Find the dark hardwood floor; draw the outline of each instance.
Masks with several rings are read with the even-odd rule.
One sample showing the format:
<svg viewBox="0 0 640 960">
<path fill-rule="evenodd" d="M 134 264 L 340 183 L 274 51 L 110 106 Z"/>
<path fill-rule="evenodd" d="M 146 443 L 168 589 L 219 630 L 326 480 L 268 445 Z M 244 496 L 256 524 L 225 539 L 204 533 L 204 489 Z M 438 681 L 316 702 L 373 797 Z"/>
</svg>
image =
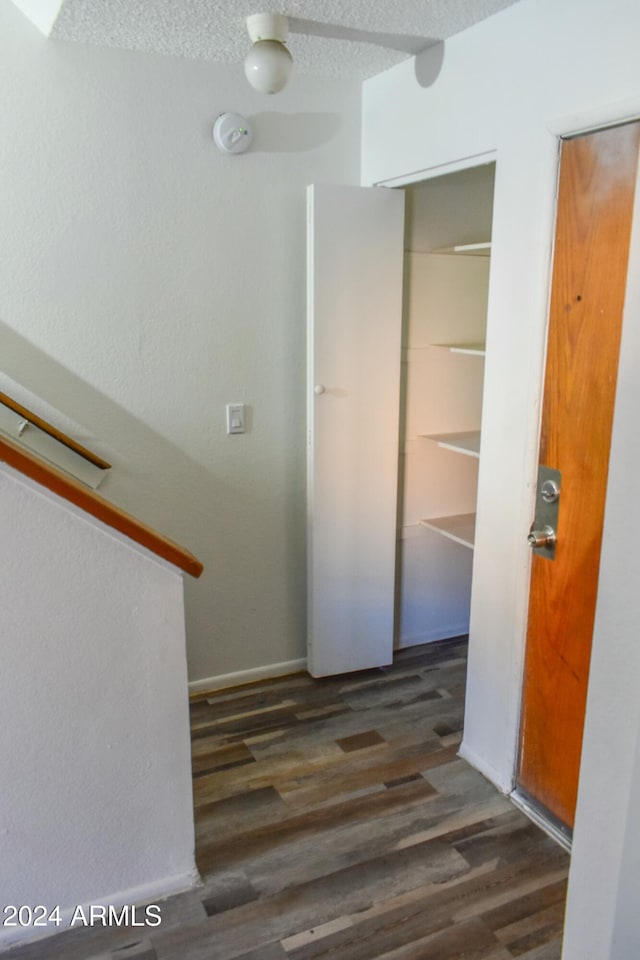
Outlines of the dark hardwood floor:
<svg viewBox="0 0 640 960">
<path fill-rule="evenodd" d="M 467 645 L 461 639 L 403 651 L 387 671 L 373 671 L 317 681 L 304 674 L 227 691 L 191 703 L 197 861 L 204 884 L 199 888 L 161 902 L 162 925 L 148 930 L 113 928 L 78 929 L 6 954 L 20 960 L 292 960 L 560 960 L 568 856 L 457 755 L 461 732 Z"/>
</svg>

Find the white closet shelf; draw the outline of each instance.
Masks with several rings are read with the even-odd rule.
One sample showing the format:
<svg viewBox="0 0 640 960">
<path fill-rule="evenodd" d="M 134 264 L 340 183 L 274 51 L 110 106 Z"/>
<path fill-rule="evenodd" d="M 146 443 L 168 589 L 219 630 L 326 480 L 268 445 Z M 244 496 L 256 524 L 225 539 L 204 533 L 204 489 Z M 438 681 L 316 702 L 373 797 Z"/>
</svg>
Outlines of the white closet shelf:
<svg viewBox="0 0 640 960">
<path fill-rule="evenodd" d="M 469 456 L 478 458 L 480 454 L 480 440 L 481 436 L 480 431 L 465 431 L 463 432 L 437 434 L 426 434 L 422 436 L 436 443 L 440 447 Z"/>
<path fill-rule="evenodd" d="M 491 241 L 477 243 L 456 245 L 455 246 L 433 249 L 432 253 L 455 255 L 490 256 L 491 248 Z"/>
<path fill-rule="evenodd" d="M 470 354 L 470 355 L 485 356 L 486 354 L 486 345 L 483 343 L 438 343 L 432 345 L 439 348 L 445 349 L 453 353 Z"/>
<path fill-rule="evenodd" d="M 445 537 L 470 549 L 474 548 L 476 514 L 473 513 L 443 517 L 422 519 L 419 524 Z"/>
</svg>

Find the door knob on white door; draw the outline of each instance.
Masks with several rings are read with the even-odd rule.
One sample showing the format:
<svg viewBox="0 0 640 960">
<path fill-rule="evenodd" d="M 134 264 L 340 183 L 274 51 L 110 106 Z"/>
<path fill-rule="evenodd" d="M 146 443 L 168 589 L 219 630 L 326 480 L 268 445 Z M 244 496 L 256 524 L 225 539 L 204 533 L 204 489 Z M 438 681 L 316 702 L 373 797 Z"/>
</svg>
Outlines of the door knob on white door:
<svg viewBox="0 0 640 960">
<path fill-rule="evenodd" d="M 318 396 L 322 395 L 325 391 L 325 386 L 322 384 L 316 384 L 314 387 L 314 394 Z"/>
</svg>

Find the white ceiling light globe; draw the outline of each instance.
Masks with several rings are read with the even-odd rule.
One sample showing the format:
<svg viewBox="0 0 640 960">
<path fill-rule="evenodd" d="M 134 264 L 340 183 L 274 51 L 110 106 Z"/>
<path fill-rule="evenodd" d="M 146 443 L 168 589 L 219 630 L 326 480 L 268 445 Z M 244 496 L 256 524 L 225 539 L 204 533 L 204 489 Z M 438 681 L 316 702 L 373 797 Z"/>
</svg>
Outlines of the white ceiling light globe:
<svg viewBox="0 0 640 960">
<path fill-rule="evenodd" d="M 273 94 L 282 90 L 286 84 L 292 71 L 293 61 L 290 53 L 284 44 L 276 40 L 266 39 L 255 43 L 249 52 L 244 63 L 245 74 L 252 87 L 261 93 Z"/>
</svg>

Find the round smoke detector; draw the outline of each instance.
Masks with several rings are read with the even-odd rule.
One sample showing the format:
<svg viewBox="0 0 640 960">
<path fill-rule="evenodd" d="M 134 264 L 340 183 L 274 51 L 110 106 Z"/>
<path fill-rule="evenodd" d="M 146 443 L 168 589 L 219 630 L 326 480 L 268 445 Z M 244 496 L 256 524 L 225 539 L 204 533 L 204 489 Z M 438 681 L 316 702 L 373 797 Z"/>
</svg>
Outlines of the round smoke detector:
<svg viewBox="0 0 640 960">
<path fill-rule="evenodd" d="M 229 154 L 239 154 L 245 152 L 251 144 L 253 135 L 251 125 L 244 116 L 231 112 L 227 112 L 220 115 L 216 120 L 213 127 L 213 138 L 216 145 L 221 152 Z"/>
</svg>

